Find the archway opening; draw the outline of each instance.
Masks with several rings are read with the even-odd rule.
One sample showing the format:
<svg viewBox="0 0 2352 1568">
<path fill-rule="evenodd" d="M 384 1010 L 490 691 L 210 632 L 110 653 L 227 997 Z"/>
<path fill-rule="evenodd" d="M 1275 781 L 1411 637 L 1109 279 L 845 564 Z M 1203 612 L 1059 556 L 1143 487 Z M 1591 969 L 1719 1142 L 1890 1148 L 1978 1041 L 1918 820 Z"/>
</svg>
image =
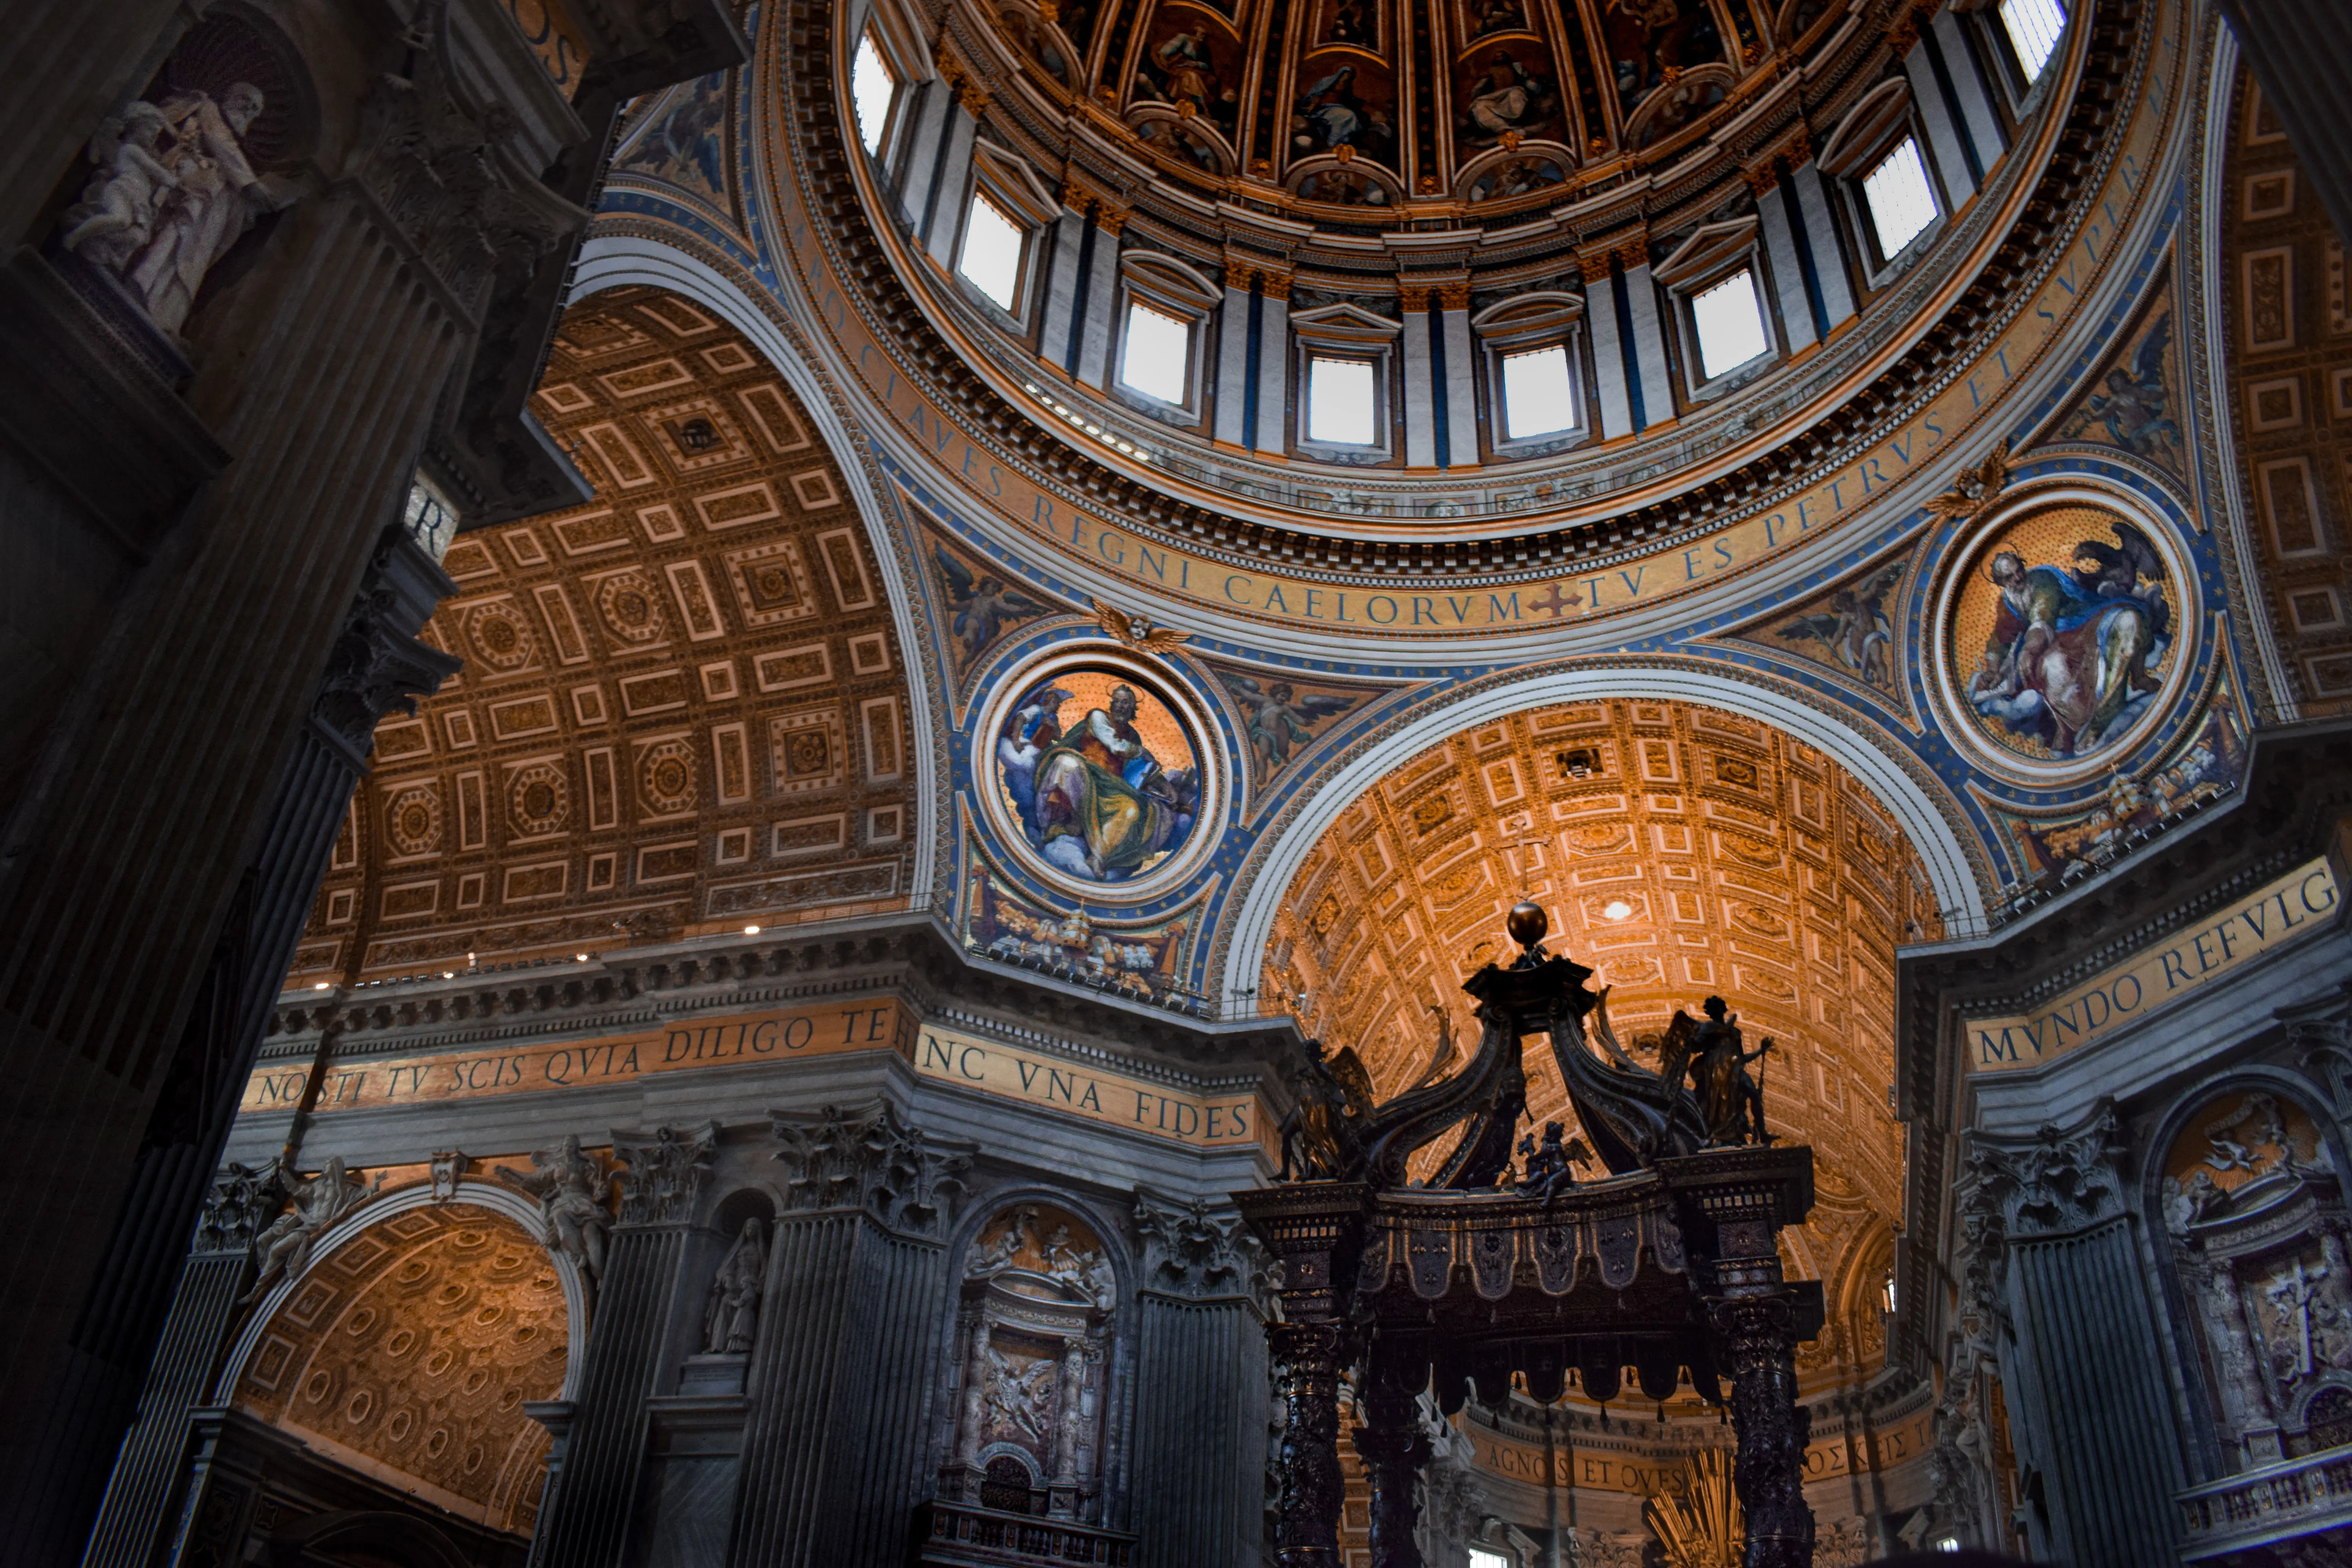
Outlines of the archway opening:
<svg viewBox="0 0 2352 1568">
<path fill-rule="evenodd" d="M 535 1527 L 551 1439 L 523 1406 L 560 1395 L 572 1327 L 562 1282 L 544 1248 L 511 1217 L 469 1203 L 408 1209 L 369 1227 L 319 1261 L 278 1306 L 236 1384 L 233 1409 L 294 1436 L 320 1459 L 366 1476 L 446 1514 L 514 1535 L 529 1536 Z"/>
<path fill-rule="evenodd" d="M 1822 1280 L 1832 1321 L 1800 1359 L 1807 1391 L 1866 1380 L 1884 1362 L 1885 1271 L 1903 1194 L 1903 1130 L 1892 1112 L 1895 948 L 1944 934 L 1927 879 L 1900 825 L 1861 783 L 1825 753 L 1761 721 L 1691 702 L 1608 700 L 1553 705 L 1484 721 L 1394 767 L 1340 814 L 1300 862 L 1276 917 L 1261 978 L 1262 994 L 1332 1046 L 1354 1046 L 1385 1099 L 1436 1066 L 1441 1017 L 1465 1049 L 1478 1028 L 1459 983 L 1486 961 L 1506 959 L 1505 914 L 1522 897 L 1548 907 L 1555 948 L 1596 969 L 1618 1032 L 1636 1046 L 1711 995 L 1724 996 L 1753 1044 L 1769 1035 L 1778 1046 L 1762 1065 L 1767 1119 L 1777 1137 L 1815 1149 L 1818 1200 L 1811 1220 L 1786 1234 L 1790 1277 Z M 1575 1121 L 1555 1065 L 1536 1050 L 1528 1054 L 1530 1124 Z"/>
</svg>

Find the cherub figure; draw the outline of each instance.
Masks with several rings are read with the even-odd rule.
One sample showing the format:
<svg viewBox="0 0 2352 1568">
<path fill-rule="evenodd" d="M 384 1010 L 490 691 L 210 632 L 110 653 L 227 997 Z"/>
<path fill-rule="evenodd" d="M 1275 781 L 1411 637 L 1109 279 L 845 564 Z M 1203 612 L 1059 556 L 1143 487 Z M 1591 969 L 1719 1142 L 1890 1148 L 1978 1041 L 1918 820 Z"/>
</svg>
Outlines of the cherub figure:
<svg viewBox="0 0 2352 1568">
<path fill-rule="evenodd" d="M 1563 1145 L 1564 1125 L 1557 1121 L 1545 1123 L 1542 1143 L 1538 1147 L 1532 1133 L 1522 1138 L 1517 1148 L 1525 1164 L 1517 1187 L 1520 1193 L 1548 1200 L 1562 1188 L 1575 1185 L 1571 1165 L 1592 1158 L 1580 1137 Z"/>
<path fill-rule="evenodd" d="M 1016 592 L 992 572 L 977 575 L 944 549 L 934 546 L 934 559 L 943 576 L 951 603 L 950 630 L 961 643 L 964 659 L 971 660 L 995 640 L 1006 626 L 1045 613 L 1048 607 Z"/>
<path fill-rule="evenodd" d="M 2081 424 L 2100 423 L 2118 447 L 2145 457 L 2181 438 L 2179 426 L 2168 411 L 2169 396 L 2166 384 L 2167 355 L 2173 321 L 2168 312 L 2154 326 L 2137 350 L 2128 369 L 2119 365 L 2106 373 L 2104 392 L 2093 395 L 2084 404 Z"/>
<path fill-rule="evenodd" d="M 1303 744 L 1311 738 L 1313 726 L 1354 706 L 1354 698 L 1321 694 L 1297 698 L 1289 681 L 1275 681 L 1265 687 L 1246 675 L 1220 671 L 1223 681 L 1247 715 L 1246 727 L 1252 746 L 1269 774 L 1290 762 L 1293 744 Z"/>
<path fill-rule="evenodd" d="M 89 160 L 101 170 L 85 188 L 82 200 L 64 214 L 63 247 L 119 275 L 152 236 L 154 220 L 164 192 L 178 189 L 179 180 L 162 160 L 158 144 L 171 126 L 159 107 L 144 100 L 133 102 L 120 117 L 109 119 L 91 138 L 88 150 Z"/>
<path fill-rule="evenodd" d="M 1790 641 L 1813 640 L 1827 645 L 1841 665 L 1870 685 L 1890 689 L 1893 679 L 1889 650 L 1893 647 L 1893 627 L 1884 602 L 1905 572 L 1905 563 L 1897 563 L 1866 580 L 1834 592 L 1829 610 L 1801 617 L 1777 629 L 1777 636 Z"/>
</svg>

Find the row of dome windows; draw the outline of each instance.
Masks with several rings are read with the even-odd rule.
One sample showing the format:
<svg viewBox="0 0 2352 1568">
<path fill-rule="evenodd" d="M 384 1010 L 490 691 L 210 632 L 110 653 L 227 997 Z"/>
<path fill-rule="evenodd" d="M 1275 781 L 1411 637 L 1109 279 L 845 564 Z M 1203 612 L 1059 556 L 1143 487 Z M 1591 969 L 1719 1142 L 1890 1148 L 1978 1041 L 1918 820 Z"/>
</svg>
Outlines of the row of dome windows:
<svg viewBox="0 0 2352 1568">
<path fill-rule="evenodd" d="M 1572 330 L 1563 328 L 1554 342 L 1489 344 L 1490 391 L 1498 450 L 1591 429 Z M 1754 258 L 1675 290 L 1694 394 L 1770 359 L 1778 343 Z M 1386 362 L 1378 353 L 1348 353 L 1302 340 L 1300 435 L 1304 447 L 1345 451 L 1381 451 Z M 1117 385 L 1146 405 L 1181 414 L 1192 404 L 1207 311 L 1181 314 L 1129 290 L 1123 301 L 1117 359 Z M 1945 213 L 1916 133 L 1905 133 L 1847 184 L 1877 269 L 1886 274 Z M 953 270 L 982 297 L 1014 321 L 1022 317 L 1036 224 L 1024 222 L 976 176 L 971 185 Z M 2056 50 L 2067 16 L 2061 0 L 1998 0 L 1996 11 L 2018 75 L 2028 87 L 2037 81 Z M 859 137 L 869 154 L 881 155 L 900 86 L 869 26 L 852 58 L 851 95 Z"/>
</svg>

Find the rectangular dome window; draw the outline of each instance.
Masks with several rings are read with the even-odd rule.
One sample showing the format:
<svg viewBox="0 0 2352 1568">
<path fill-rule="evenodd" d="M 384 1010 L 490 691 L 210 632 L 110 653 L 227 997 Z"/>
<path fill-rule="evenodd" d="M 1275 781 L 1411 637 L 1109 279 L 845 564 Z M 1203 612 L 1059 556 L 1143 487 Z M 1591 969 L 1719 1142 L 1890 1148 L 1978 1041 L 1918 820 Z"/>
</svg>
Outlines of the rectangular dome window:
<svg viewBox="0 0 2352 1568">
<path fill-rule="evenodd" d="M 1024 237 L 1022 228 L 983 192 L 975 192 L 971 199 L 958 270 L 987 298 L 1009 313 L 1015 312 L 1020 289 L 1020 276 Z"/>
<path fill-rule="evenodd" d="M 1308 360 L 1307 439 L 1335 445 L 1370 446 L 1376 444 L 1374 367 L 1367 361 L 1315 356 Z"/>
<path fill-rule="evenodd" d="M 1691 317 L 1698 345 L 1703 377 L 1710 380 L 1745 364 L 1766 353 L 1769 345 L 1752 270 L 1744 268 L 1690 298 Z"/>
<path fill-rule="evenodd" d="M 1937 208 L 1916 138 L 1906 137 L 1864 177 L 1862 184 L 1882 257 L 1892 259 L 1929 226 L 1937 216 Z"/>
<path fill-rule="evenodd" d="M 1502 356 L 1504 413 L 1507 440 L 1521 440 L 1570 429 L 1576 423 L 1570 364 L 1566 346 L 1557 344 Z"/>
<path fill-rule="evenodd" d="M 1125 386 L 1165 403 L 1180 405 L 1185 402 L 1192 337 L 1191 324 L 1176 317 L 1137 301 L 1129 303 L 1123 336 L 1120 380 Z"/>
<path fill-rule="evenodd" d="M 2027 81 L 2038 79 L 2056 47 L 2067 16 L 2060 0 L 2000 0 L 1999 15 Z"/>
<path fill-rule="evenodd" d="M 873 33 L 869 30 L 862 38 L 853 60 L 851 74 L 853 103 L 861 142 L 869 154 L 879 153 L 898 84 L 884 58 Z"/>
</svg>

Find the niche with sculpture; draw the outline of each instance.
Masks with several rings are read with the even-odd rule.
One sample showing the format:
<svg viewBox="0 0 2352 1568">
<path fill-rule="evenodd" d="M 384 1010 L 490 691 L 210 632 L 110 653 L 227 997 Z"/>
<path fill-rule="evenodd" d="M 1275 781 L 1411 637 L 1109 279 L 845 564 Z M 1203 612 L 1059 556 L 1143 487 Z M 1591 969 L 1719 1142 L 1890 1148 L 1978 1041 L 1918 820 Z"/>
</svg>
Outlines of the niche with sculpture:
<svg viewBox="0 0 2352 1568">
<path fill-rule="evenodd" d="M 2352 1237 L 2335 1156 L 2313 1117 L 2292 1098 L 2266 1088 L 2241 1089 L 2212 1097 L 2188 1116 L 2165 1155 L 2160 1185 L 2163 1220 L 2188 1306 L 2189 1333 L 2213 1395 L 2219 1436 L 2234 1468 L 2301 1457 L 2352 1440 Z"/>
<path fill-rule="evenodd" d="M 1004 1512 L 1101 1522 L 1108 1358 L 1117 1296 L 1116 1276 L 1102 1237 L 1080 1217 L 1054 1205 L 1024 1202 L 992 1216 L 970 1247 L 960 1288 L 953 1365 L 959 1369 L 954 1437 L 939 1485 L 941 1497 Z"/>
</svg>

